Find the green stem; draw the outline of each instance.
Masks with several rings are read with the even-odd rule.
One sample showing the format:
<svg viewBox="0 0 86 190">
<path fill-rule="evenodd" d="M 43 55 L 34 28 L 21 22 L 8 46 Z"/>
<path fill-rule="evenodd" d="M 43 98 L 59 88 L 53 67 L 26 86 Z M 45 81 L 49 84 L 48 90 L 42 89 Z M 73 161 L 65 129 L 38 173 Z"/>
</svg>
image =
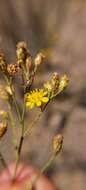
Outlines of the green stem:
<svg viewBox="0 0 86 190">
<path fill-rule="evenodd" d="M 21 152 L 22 147 L 24 138 L 24 123 L 25 109 L 25 102 L 24 104 L 22 114 L 20 113 L 16 98 L 15 93 L 13 89 L 12 82 L 10 81 L 10 77 L 9 79 L 5 74 L 4 77 L 8 85 L 11 89 L 12 93 L 12 97 L 14 102 L 17 113 L 18 118 L 21 128 L 21 135 L 18 147 L 17 148 L 16 162 L 14 174 L 13 179 L 15 179 L 18 166 L 20 158 Z M 12 125 L 14 125 L 12 115 L 10 115 L 11 117 Z"/>
<path fill-rule="evenodd" d="M 45 173 L 47 171 L 54 161 L 56 157 L 55 153 L 54 155 L 53 153 L 47 162 L 43 167 L 41 170 L 41 171 L 35 178 L 32 185 L 33 187 L 34 185 L 41 176 L 41 174 Z"/>
<path fill-rule="evenodd" d="M 9 115 L 11 123 L 12 128 L 13 138 L 12 137 L 13 141 L 13 142 L 15 150 L 16 150 L 17 143 L 16 136 L 15 123 L 15 122 L 12 112 L 12 108 L 9 102 L 10 101 L 7 101 L 8 105 Z"/>
<path fill-rule="evenodd" d="M 19 145 L 17 151 L 16 163 L 13 177 L 13 180 L 15 180 L 16 176 L 16 174 L 18 166 L 20 159 L 21 151 L 23 143 L 24 137 L 25 136 L 21 136 L 19 143 Z"/>
<path fill-rule="evenodd" d="M 13 89 L 12 82 L 10 81 L 10 77 L 9 79 L 4 73 L 4 77 L 7 83 L 7 84 L 10 88 L 12 92 L 12 96 L 15 106 L 18 117 L 20 123 L 21 121 L 21 114 L 19 110 L 16 98 L 15 93 Z"/>
<path fill-rule="evenodd" d="M 22 118 L 21 121 L 21 128 L 22 132 L 21 130 L 21 135 L 19 143 L 17 150 L 17 152 L 16 163 L 13 177 L 13 180 L 15 180 L 16 176 L 16 174 L 18 166 L 20 159 L 22 147 L 24 139 L 24 125 L 25 111 L 25 102 L 24 102 L 22 115 L 21 118 Z"/>
<path fill-rule="evenodd" d="M 16 99 L 15 93 L 13 93 L 13 98 L 15 105 L 18 117 L 19 121 L 20 123 L 21 121 L 21 116 L 18 106 Z"/>
<path fill-rule="evenodd" d="M 34 126 L 34 124 L 35 126 L 41 116 L 43 112 L 40 112 L 35 119 L 30 125 L 28 129 L 26 131 L 25 129 L 24 136 L 25 137 L 28 135 L 30 135 Z"/>
<path fill-rule="evenodd" d="M 43 108 L 40 113 L 39 113 L 35 119 L 31 124 L 29 128 L 24 132 L 24 136 L 30 135 L 34 126 L 35 124 L 36 126 L 36 124 L 42 115 L 50 101 L 48 101 L 48 102 Z"/>
<path fill-rule="evenodd" d="M 41 170 L 41 173 L 45 173 L 47 171 L 54 161 L 56 157 L 56 155 L 54 154 L 52 155 L 51 156 L 49 160 L 48 160 L 46 164 L 45 164 Z"/>
</svg>

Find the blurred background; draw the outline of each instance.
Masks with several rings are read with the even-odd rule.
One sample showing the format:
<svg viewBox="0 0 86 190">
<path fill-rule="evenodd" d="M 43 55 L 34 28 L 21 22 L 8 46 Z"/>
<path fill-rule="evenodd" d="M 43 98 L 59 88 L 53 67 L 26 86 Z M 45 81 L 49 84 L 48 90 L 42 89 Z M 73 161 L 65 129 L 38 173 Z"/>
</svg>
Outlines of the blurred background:
<svg viewBox="0 0 86 190">
<path fill-rule="evenodd" d="M 40 85 L 46 81 L 51 76 L 52 72 L 57 72 L 60 74 L 67 73 L 70 79 L 70 83 L 68 89 L 64 93 L 59 96 L 50 104 L 45 113 L 40 120 L 39 125 L 37 129 L 31 137 L 26 139 L 23 147 L 22 158 L 26 163 L 30 163 L 39 168 L 40 169 L 48 159 L 52 148 L 52 137 L 56 134 L 60 132 L 64 135 L 64 141 L 63 150 L 58 157 L 56 161 L 46 174 L 52 181 L 56 187 L 59 186 L 61 190 L 86 190 L 86 1 L 84 0 L 25 0 L 0 0 L 0 51 L 5 53 L 9 62 L 14 61 L 16 57 L 15 51 L 16 49 L 16 43 L 20 41 L 26 41 L 33 57 L 43 48 L 49 55 L 47 59 L 38 73 L 37 80 L 37 85 Z M 11 153 L 13 151 L 10 138 L 11 136 L 10 129 L 4 138 L 0 142 L 0 147 L 8 162 L 12 161 L 13 157 Z M 33 119 L 34 112 L 32 113 L 30 119 L 34 120 Z M 0 107 L 3 107 L 0 100 Z M 18 85 L 18 80 L 15 79 Z M 21 94 L 21 90 L 19 93 Z"/>
</svg>

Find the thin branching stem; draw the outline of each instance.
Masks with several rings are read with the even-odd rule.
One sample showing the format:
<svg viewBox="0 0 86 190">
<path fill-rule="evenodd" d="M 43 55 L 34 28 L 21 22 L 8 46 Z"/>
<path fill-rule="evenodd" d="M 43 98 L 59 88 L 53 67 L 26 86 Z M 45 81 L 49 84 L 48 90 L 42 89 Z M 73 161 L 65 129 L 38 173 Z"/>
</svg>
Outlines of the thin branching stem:
<svg viewBox="0 0 86 190">
<path fill-rule="evenodd" d="M 13 180 L 15 180 L 16 176 L 16 174 L 18 166 L 20 159 L 22 147 L 24 139 L 24 126 L 25 112 L 25 103 L 24 101 L 23 109 L 21 117 L 22 118 L 21 123 L 21 135 L 18 147 L 17 148 L 17 152 L 16 163 L 13 177 Z"/>
<path fill-rule="evenodd" d="M 21 119 L 21 115 L 17 102 L 15 93 L 13 87 L 13 85 L 9 78 L 4 74 L 5 82 L 6 80 L 7 84 L 10 88 L 12 92 L 12 96 L 15 106 L 17 114 L 19 121 L 20 123 Z"/>
<path fill-rule="evenodd" d="M 56 157 L 55 153 L 54 155 L 53 153 L 47 162 L 43 167 L 41 170 L 41 172 L 42 174 L 46 172 L 47 172 L 47 171 L 53 163 Z"/>
<path fill-rule="evenodd" d="M 34 125 L 36 125 L 36 124 L 42 115 L 43 112 L 40 112 L 35 119 L 30 125 L 29 128 L 28 127 L 26 131 L 25 129 L 24 136 L 25 138 L 26 136 L 31 134 L 33 129 Z"/>
<path fill-rule="evenodd" d="M 7 101 L 8 105 L 8 109 L 10 121 L 11 123 L 13 136 L 12 140 L 13 140 L 14 149 L 16 150 L 17 145 L 16 132 L 15 126 L 16 128 L 15 122 L 12 111 L 12 109 L 11 105 L 9 101 Z"/>
</svg>

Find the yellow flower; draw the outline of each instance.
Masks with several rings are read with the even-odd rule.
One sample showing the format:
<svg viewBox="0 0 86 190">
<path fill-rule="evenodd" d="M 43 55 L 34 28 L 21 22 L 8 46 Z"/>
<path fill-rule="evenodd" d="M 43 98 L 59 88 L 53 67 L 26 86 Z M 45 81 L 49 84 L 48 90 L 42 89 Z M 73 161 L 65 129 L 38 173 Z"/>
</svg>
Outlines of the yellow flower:
<svg viewBox="0 0 86 190">
<path fill-rule="evenodd" d="M 26 94 L 25 96 L 26 106 L 30 108 L 31 109 L 35 106 L 39 107 L 43 104 L 41 103 L 46 103 L 50 100 L 49 99 L 47 96 L 47 92 L 44 91 L 44 89 L 38 89 L 40 90 L 37 89 L 31 92 Z"/>
</svg>

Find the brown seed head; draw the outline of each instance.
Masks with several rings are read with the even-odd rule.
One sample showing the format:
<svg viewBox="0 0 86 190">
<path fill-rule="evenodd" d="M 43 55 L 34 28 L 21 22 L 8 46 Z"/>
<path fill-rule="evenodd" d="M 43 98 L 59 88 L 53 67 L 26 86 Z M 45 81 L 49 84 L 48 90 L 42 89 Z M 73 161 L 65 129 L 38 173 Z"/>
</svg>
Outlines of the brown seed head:
<svg viewBox="0 0 86 190">
<path fill-rule="evenodd" d="M 19 72 L 20 68 L 19 67 L 16 63 L 11 64 L 7 65 L 7 70 L 10 75 L 13 75 Z"/>
<path fill-rule="evenodd" d="M 33 66 L 32 59 L 30 55 L 28 55 L 26 59 L 26 65 L 27 69 L 31 70 Z"/>
<path fill-rule="evenodd" d="M 51 80 L 51 83 L 54 95 L 56 93 L 57 93 L 60 79 L 60 75 L 59 77 L 58 73 L 54 72 L 56 73 L 53 73 Z"/>
<path fill-rule="evenodd" d="M 53 141 L 53 150 L 55 154 L 59 153 L 62 148 L 63 140 L 63 136 L 60 134 L 56 134 L 58 135 L 54 136 Z"/>
<path fill-rule="evenodd" d="M 38 53 L 34 61 L 36 67 L 37 66 L 38 66 L 43 63 L 45 57 L 45 53 L 44 55 L 41 51 L 40 53 Z"/>
<path fill-rule="evenodd" d="M 27 49 L 27 45 L 26 42 L 22 41 L 23 42 L 19 42 L 17 45 L 17 49 L 23 48 L 21 49 L 25 50 Z"/>
<path fill-rule="evenodd" d="M 58 73 L 56 72 L 54 72 L 52 76 L 52 79 L 55 81 L 59 80 L 60 77 Z"/>
<path fill-rule="evenodd" d="M 65 73 L 60 79 L 59 88 L 59 92 L 63 91 L 68 85 L 69 81 L 69 79 L 67 75 Z"/>
<path fill-rule="evenodd" d="M 27 44 L 24 42 L 19 42 L 17 45 L 17 50 L 16 50 L 18 62 L 19 66 L 20 65 L 24 63 L 26 59 L 28 51 L 27 50 Z"/>
</svg>

